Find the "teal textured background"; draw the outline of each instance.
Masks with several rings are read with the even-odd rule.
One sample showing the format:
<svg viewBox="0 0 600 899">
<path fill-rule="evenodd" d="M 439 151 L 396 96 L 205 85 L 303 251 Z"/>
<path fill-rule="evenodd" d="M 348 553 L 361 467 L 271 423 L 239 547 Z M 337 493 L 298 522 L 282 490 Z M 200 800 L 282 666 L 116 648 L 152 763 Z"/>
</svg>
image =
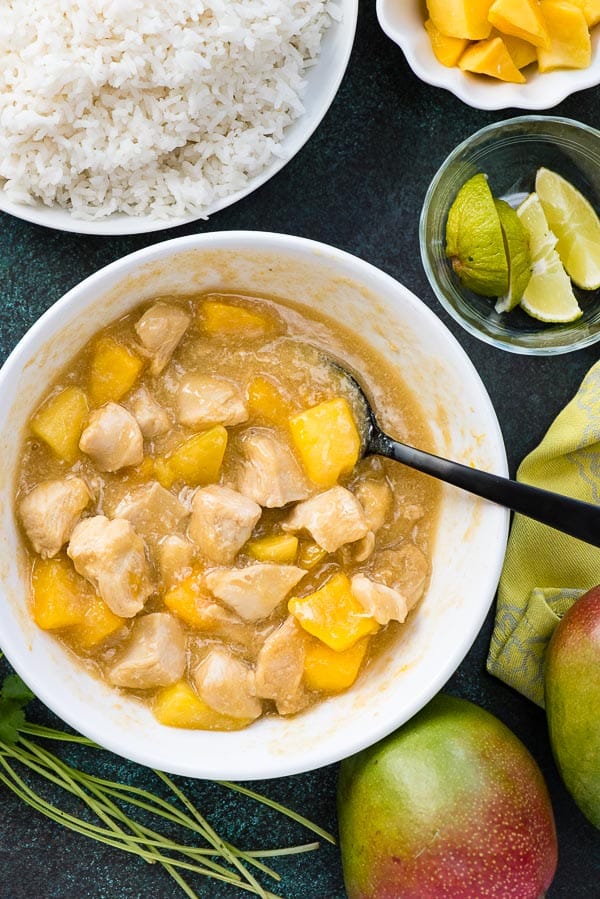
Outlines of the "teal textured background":
<svg viewBox="0 0 600 899">
<path fill-rule="evenodd" d="M 348 72 L 330 112 L 304 149 L 273 179 L 249 197 L 207 221 L 147 236 L 104 239 L 53 232 L 0 214 L 0 352 L 3 360 L 29 326 L 68 289 L 102 266 L 134 250 L 163 239 L 210 230 L 255 229 L 298 234 L 320 240 L 357 254 L 399 279 L 435 310 L 471 356 L 491 395 L 505 437 L 511 471 L 539 439 L 600 353 L 596 347 L 571 355 L 547 359 L 514 356 L 486 346 L 465 333 L 439 308 L 422 271 L 418 243 L 418 217 L 427 186 L 441 162 L 456 144 L 483 125 L 518 113 L 512 109 L 488 114 L 468 107 L 448 93 L 425 85 L 412 74 L 401 52 L 378 28 L 372 0 L 361 0 L 357 37 Z M 164 871 L 76 836 L 33 813 L 0 786 L 0 899 L 165 899 L 179 894 Z M 552 794 L 560 840 L 560 867 L 547 899 L 596 899 L 600 894 L 600 835 L 585 820 L 563 788 L 552 762 L 542 711 L 484 672 L 492 622 L 491 613 L 473 648 L 447 687 L 450 692 L 472 699 L 499 716 L 525 742 L 541 766 Z M 300 829 L 244 800 L 233 799 L 212 784 L 188 783 L 191 794 L 214 825 L 241 846 L 280 845 L 308 839 Z M 276 891 L 288 899 L 345 899 L 337 851 L 326 845 L 317 852 L 275 864 L 285 878 Z M 327 828 L 335 829 L 336 765 L 315 772 L 253 786 L 300 811 Z M 600 127 L 600 88 L 576 94 L 551 111 Z M 89 757 L 99 774 L 153 787 L 151 773 L 105 753 Z M 243 894 L 233 888 L 197 881 L 198 894 L 207 899 L 232 899 Z M 40 723 L 56 723 L 50 713 L 35 702 L 31 718 Z M 8 667 L 0 661 L 0 674 Z"/>
</svg>

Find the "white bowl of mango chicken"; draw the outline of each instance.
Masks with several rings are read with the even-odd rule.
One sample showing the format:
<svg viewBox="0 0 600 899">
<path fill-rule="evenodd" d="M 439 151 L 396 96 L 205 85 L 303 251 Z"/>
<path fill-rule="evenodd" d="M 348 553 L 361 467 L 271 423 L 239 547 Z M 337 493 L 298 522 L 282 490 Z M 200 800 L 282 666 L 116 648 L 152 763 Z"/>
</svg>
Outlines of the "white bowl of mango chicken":
<svg viewBox="0 0 600 899">
<path fill-rule="evenodd" d="M 262 233 L 228 232 L 186 237 L 149 247 L 100 270 L 61 298 L 27 333 L 0 371 L 3 478 L 0 640 L 9 661 L 44 703 L 78 731 L 124 757 L 174 773 L 206 778 L 257 779 L 297 773 L 338 760 L 383 737 L 420 709 L 451 675 L 474 641 L 492 601 L 504 553 L 508 512 L 379 457 L 361 459 L 357 409 L 331 357 L 358 373 L 384 427 L 394 436 L 490 471 L 507 473 L 503 442 L 489 397 L 470 361 L 443 324 L 409 291 L 380 271 L 348 254 L 301 238 Z"/>
</svg>

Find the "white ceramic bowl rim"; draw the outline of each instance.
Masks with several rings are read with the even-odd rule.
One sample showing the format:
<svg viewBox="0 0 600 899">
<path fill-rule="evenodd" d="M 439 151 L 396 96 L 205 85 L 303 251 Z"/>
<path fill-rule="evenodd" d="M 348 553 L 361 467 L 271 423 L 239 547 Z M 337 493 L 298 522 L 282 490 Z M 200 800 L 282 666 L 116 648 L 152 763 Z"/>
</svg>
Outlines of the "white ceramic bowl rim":
<svg viewBox="0 0 600 899">
<path fill-rule="evenodd" d="M 31 649 L 22 632 L 9 621 L 8 600 L 0 594 L 0 637 L 7 659 L 43 703 L 70 725 L 109 750 L 145 765 L 192 777 L 244 780 L 262 779 L 299 773 L 337 761 L 381 739 L 423 707 L 443 686 L 466 655 L 481 627 L 491 604 L 502 566 L 508 530 L 508 510 L 489 504 L 477 509 L 476 521 L 487 521 L 484 557 L 489 550 L 489 557 L 483 561 L 478 557 L 472 562 L 483 566 L 478 573 L 478 598 L 469 613 L 468 625 L 461 630 L 444 657 L 435 659 L 435 673 L 419 684 L 402 709 L 382 708 L 365 729 L 358 724 L 340 738 L 335 731 L 326 735 L 317 732 L 300 753 L 245 753 L 242 746 L 233 767 L 231 761 L 223 761 L 218 754 L 184 753 L 175 760 L 164 756 L 151 740 L 137 741 L 128 728 L 110 730 L 93 707 L 83 721 L 64 697 L 59 700 L 48 687 L 43 668 L 32 663 Z M 182 237 L 150 246 L 114 262 L 82 281 L 48 309 L 23 337 L 0 369 L 0 392 L 5 396 L 8 385 L 18 383 L 29 362 L 80 306 L 83 296 L 93 287 L 96 296 L 102 296 L 107 287 L 142 265 L 187 251 L 207 248 L 211 250 L 228 249 L 295 254 L 331 264 L 346 278 L 354 279 L 358 285 L 368 282 L 369 290 L 381 295 L 389 294 L 406 306 L 427 332 L 437 335 L 447 348 L 452 368 L 461 372 L 477 398 L 493 468 L 498 474 L 507 475 L 507 463 L 502 437 L 494 410 L 485 388 L 467 355 L 436 315 L 402 285 L 375 267 L 345 252 L 307 239 L 265 232 L 232 231 Z M 207 733 L 178 731 L 178 739 L 192 747 L 193 735 Z M 242 741 L 250 729 L 225 736 Z M 5 423 L 10 411 L 5 409 L 0 415 L 0 434 Z M 459 492 L 459 503 L 479 502 Z"/>
<path fill-rule="evenodd" d="M 31 223 L 68 232 L 100 236 L 115 236 L 157 232 L 189 224 L 201 218 L 205 219 L 241 200 L 263 185 L 283 168 L 300 150 L 318 127 L 335 98 L 346 70 L 354 42 L 358 13 L 358 0 L 341 0 L 343 15 L 339 22 L 333 20 L 323 39 L 322 52 L 315 66 L 308 69 L 306 74 L 307 88 L 303 98 L 305 112 L 287 127 L 280 148 L 280 154 L 240 190 L 215 202 L 201 213 L 165 219 L 156 219 L 149 216 L 128 216 L 124 214 L 114 214 L 107 218 L 93 221 L 73 217 L 69 211 L 55 206 L 49 207 L 42 204 L 28 205 L 10 201 L 0 188 L 0 210 Z"/>
<path fill-rule="evenodd" d="M 597 85 L 600 81 L 600 27 L 592 28 L 592 63 L 587 69 L 556 70 L 545 73 L 536 72 L 528 75 L 526 84 L 515 84 L 464 73 L 457 67 L 444 67 L 433 54 L 429 38 L 424 28 L 424 15 L 425 3 L 420 0 L 377 0 L 376 8 L 379 22 L 383 30 L 402 50 L 412 70 L 425 83 L 448 90 L 466 104 L 472 107 L 489 111 L 510 108 L 537 110 L 550 109 L 575 92 Z"/>
</svg>

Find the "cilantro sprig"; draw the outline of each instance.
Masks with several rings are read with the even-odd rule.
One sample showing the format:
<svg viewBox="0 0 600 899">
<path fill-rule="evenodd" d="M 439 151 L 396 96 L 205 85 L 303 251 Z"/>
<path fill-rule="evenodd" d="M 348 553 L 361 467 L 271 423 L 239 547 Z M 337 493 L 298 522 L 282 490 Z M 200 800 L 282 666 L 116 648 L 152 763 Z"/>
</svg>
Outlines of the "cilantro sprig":
<svg viewBox="0 0 600 899">
<path fill-rule="evenodd" d="M 17 741 L 20 731 L 24 725 L 26 720 L 24 709 L 35 696 L 17 674 L 10 674 L 4 680 L 0 692 L 0 741 L 12 746 Z"/>
<path fill-rule="evenodd" d="M 226 883 L 264 899 L 282 899 L 259 884 L 258 876 L 265 875 L 279 883 L 282 877 L 264 860 L 318 849 L 318 842 L 288 847 L 263 850 L 242 850 L 223 839 L 173 778 L 160 771 L 153 772 L 170 794 L 169 800 L 153 792 L 97 777 L 65 762 L 42 744 L 46 740 L 79 745 L 87 750 L 106 751 L 84 737 L 27 722 L 25 708 L 35 696 L 16 674 L 9 674 L 0 686 L 0 782 L 35 810 L 64 827 L 112 847 L 161 865 L 189 899 L 200 899 L 182 873 L 200 875 Z M 288 817 L 325 840 L 335 842 L 330 834 L 304 817 L 264 796 L 239 785 L 224 781 L 218 783 L 224 788 L 262 804 Z M 83 808 L 93 812 L 95 820 L 72 813 L 72 802 L 68 803 L 69 812 L 48 801 L 34 788 L 39 780 L 50 782 L 60 789 L 60 795 L 75 797 Z M 163 821 L 178 825 L 184 835 L 181 840 L 165 837 L 157 828 Z M 145 814 L 143 823 L 136 814 L 141 809 Z"/>
</svg>

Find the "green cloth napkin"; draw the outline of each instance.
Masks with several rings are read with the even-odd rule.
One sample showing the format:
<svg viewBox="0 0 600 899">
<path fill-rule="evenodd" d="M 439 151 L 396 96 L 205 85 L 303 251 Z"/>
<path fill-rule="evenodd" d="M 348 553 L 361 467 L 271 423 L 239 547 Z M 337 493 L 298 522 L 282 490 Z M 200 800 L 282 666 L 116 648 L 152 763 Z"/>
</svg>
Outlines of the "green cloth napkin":
<svg viewBox="0 0 600 899">
<path fill-rule="evenodd" d="M 550 637 L 559 620 L 582 593 L 600 583 L 600 550 L 518 514 L 514 518 L 499 586 L 496 618 L 487 663 L 487 670 L 543 707 L 544 703 L 543 678 L 544 655 Z M 522 463 L 517 472 L 517 480 L 600 505 L 600 361 L 591 368 L 573 399 L 558 416 L 539 445 Z"/>
</svg>

